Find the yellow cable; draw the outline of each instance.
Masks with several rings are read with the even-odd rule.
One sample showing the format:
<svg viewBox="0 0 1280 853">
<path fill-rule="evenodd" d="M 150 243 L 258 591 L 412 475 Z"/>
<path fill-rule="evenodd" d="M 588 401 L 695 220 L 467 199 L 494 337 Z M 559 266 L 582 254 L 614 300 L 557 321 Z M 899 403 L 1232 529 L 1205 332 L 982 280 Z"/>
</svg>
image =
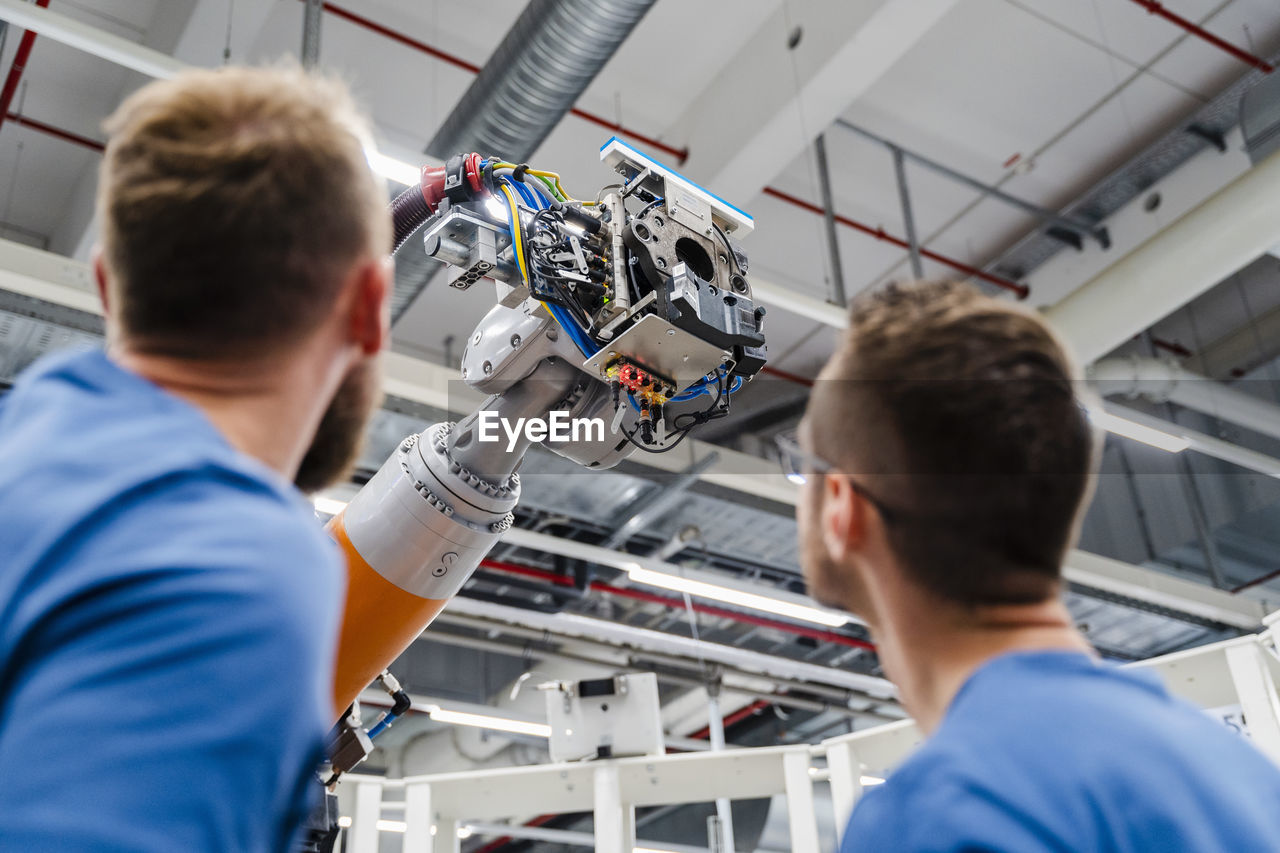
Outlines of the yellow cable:
<svg viewBox="0 0 1280 853">
<path fill-rule="evenodd" d="M 554 185 L 554 189 L 560 196 L 561 200 L 579 203 L 585 206 L 594 206 L 597 202 L 589 201 L 582 201 L 572 197 L 564 190 L 560 182 L 560 177 L 559 173 L 543 170 L 527 169 L 528 173 L 536 176 L 550 178 Z M 517 164 L 500 161 L 492 164 L 494 168 L 517 168 Z"/>
<path fill-rule="evenodd" d="M 528 274 L 524 258 L 522 228 L 519 218 L 519 208 L 513 193 L 507 185 L 499 183 L 498 188 L 502 191 L 510 207 L 512 219 L 513 250 L 516 256 L 520 273 L 525 284 L 532 294 L 531 280 Z M 554 314 L 544 301 L 538 300 L 550 316 L 554 317 Z"/>
<path fill-rule="evenodd" d="M 512 220 L 513 249 L 523 281 L 526 285 L 530 285 L 530 280 L 525 262 L 524 255 L 522 233 L 522 227 L 519 217 L 519 208 L 513 193 L 506 184 L 500 184 L 499 188 L 507 199 Z"/>
</svg>

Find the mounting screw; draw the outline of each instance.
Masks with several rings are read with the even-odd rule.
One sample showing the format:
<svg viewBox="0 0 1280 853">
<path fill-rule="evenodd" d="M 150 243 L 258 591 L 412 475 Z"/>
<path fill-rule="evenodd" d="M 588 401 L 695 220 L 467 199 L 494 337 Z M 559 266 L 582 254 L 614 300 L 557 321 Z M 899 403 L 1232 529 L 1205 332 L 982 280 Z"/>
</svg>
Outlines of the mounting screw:
<svg viewBox="0 0 1280 853">
<path fill-rule="evenodd" d="M 486 360 L 482 365 L 483 371 L 486 375 L 492 374 L 492 365 L 490 361 Z"/>
<path fill-rule="evenodd" d="M 512 334 L 510 341 L 512 348 L 518 348 L 522 341 L 522 337 L 518 334 Z"/>
</svg>

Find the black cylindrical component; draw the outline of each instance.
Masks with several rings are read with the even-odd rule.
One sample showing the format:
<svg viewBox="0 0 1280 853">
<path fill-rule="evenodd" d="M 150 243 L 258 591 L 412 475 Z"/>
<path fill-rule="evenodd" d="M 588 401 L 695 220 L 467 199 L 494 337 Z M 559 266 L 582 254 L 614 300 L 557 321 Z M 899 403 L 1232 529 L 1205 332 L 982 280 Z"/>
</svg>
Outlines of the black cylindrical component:
<svg viewBox="0 0 1280 853">
<path fill-rule="evenodd" d="M 602 225 L 601 221 L 578 208 L 570 205 L 565 205 L 559 210 L 567 222 L 580 228 L 589 235 L 594 235 L 598 233 Z"/>
<path fill-rule="evenodd" d="M 393 253 L 399 250 L 404 243 L 431 217 L 432 212 L 423 195 L 421 188 L 415 185 L 408 188 L 394 199 L 391 205 L 394 233 Z"/>
</svg>

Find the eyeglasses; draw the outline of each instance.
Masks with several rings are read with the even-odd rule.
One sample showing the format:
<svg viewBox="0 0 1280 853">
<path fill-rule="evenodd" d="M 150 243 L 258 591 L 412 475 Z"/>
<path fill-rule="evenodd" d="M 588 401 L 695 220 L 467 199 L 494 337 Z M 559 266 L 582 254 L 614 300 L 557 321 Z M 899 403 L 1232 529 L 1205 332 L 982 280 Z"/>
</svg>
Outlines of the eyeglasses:
<svg viewBox="0 0 1280 853">
<path fill-rule="evenodd" d="M 775 443 L 779 452 L 779 462 L 785 475 L 788 480 L 799 485 L 807 483 L 811 473 L 825 474 L 842 473 L 835 465 L 816 455 L 805 450 L 800 446 L 796 432 L 793 430 L 775 435 Z M 902 517 L 900 513 L 887 507 L 852 477 L 845 474 L 846 478 L 854 491 L 875 507 L 886 523 L 897 521 Z"/>
</svg>

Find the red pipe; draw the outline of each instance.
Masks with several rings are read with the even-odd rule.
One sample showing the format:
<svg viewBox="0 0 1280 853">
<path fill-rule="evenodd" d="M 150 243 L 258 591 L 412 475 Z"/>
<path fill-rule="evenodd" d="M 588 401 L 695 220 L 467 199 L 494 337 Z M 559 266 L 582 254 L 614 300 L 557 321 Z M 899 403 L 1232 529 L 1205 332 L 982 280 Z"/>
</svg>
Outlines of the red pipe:
<svg viewBox="0 0 1280 853">
<path fill-rule="evenodd" d="M 325 11 L 378 34 L 429 55 L 437 59 L 474 74 L 479 74 L 481 67 L 452 54 L 439 49 L 329 2 L 325 2 L 321 5 Z"/>
<path fill-rule="evenodd" d="M 32 50 L 37 34 L 34 30 L 25 30 L 14 57 L 13 63 L 0 93 L 0 124 L 8 113 Z M 36 7 L 47 8 L 51 0 L 36 0 Z"/>
<path fill-rule="evenodd" d="M 1280 576 L 1280 568 L 1229 590 L 1230 593 L 1237 594 L 1245 590 L 1272 580 Z"/>
<path fill-rule="evenodd" d="M 1017 294 L 1019 299 L 1025 299 L 1029 293 L 1028 287 L 988 273 L 976 267 L 921 247 L 920 252 L 921 256 L 942 264 L 972 277 L 977 278 Z M 910 245 L 906 240 L 887 233 L 880 227 L 875 228 L 836 213 L 834 219 L 841 224 L 882 241 L 887 242 L 904 249 L 909 249 Z M 763 192 L 767 195 L 788 203 L 817 215 L 825 215 L 824 208 L 772 187 L 765 187 Z"/>
<path fill-rule="evenodd" d="M 814 380 L 786 371 L 767 366 L 762 367 L 760 372 L 801 385 L 808 387 L 813 387 Z"/>
<path fill-rule="evenodd" d="M 1269 74 L 1275 70 L 1275 66 L 1261 58 L 1238 47 L 1209 32 L 1196 23 L 1169 10 L 1155 0 L 1132 0 L 1152 14 L 1161 17 L 1197 37 L 1227 53 L 1242 62 Z"/>
<path fill-rule="evenodd" d="M 424 53 L 466 71 L 477 74 L 481 71 L 480 67 L 455 55 L 413 38 L 330 2 L 323 2 L 323 9 L 349 22 Z M 642 134 L 594 113 L 574 107 L 569 111 L 572 115 L 600 126 L 614 133 L 630 137 L 650 147 L 671 155 L 682 165 L 688 158 L 688 148 L 677 148 L 648 135 Z"/>
<path fill-rule="evenodd" d="M 713 616 L 834 644 L 869 650 L 875 650 L 874 644 L 832 631 L 802 626 L 693 601 L 692 608 L 695 612 Z M 588 589 L 608 595 L 659 604 L 671 609 L 682 610 L 687 606 L 682 600 L 630 588 L 613 586 L 602 582 L 594 581 L 589 584 Z M 480 564 L 483 568 L 537 579 L 561 586 L 571 586 L 575 583 L 568 576 L 537 568 L 485 558 Z"/>
<path fill-rule="evenodd" d="M 48 124 L 13 112 L 8 112 L 3 115 L 9 120 L 19 125 L 90 149 L 100 153 L 105 150 L 105 145 L 95 140 Z"/>
</svg>

